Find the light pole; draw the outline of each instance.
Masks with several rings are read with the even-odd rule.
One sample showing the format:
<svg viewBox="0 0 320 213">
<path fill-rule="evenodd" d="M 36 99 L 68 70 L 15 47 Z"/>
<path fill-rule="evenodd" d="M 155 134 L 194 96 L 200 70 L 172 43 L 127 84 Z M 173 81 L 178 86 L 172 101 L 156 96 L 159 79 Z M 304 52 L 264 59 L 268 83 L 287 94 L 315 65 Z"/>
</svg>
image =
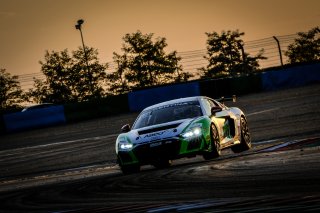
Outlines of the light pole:
<svg viewBox="0 0 320 213">
<path fill-rule="evenodd" d="M 85 59 L 88 75 L 89 79 L 89 83 L 91 94 L 92 95 L 93 95 L 92 78 L 92 76 L 90 72 L 89 67 L 87 53 L 84 42 L 81 26 L 84 22 L 84 20 L 83 19 L 79 19 L 77 22 L 77 24 L 75 26 L 76 29 L 80 31 L 81 38 L 82 42 L 83 48 Z"/>
</svg>

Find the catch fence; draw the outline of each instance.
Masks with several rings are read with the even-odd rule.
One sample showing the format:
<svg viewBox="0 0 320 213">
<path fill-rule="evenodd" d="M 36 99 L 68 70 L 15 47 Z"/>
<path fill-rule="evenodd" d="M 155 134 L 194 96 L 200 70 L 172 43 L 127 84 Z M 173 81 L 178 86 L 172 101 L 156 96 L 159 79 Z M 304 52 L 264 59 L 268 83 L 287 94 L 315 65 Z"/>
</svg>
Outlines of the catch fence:
<svg viewBox="0 0 320 213">
<path fill-rule="evenodd" d="M 251 56 L 256 56 L 263 49 L 263 56 L 268 59 L 258 61 L 261 69 L 280 66 L 283 64 L 287 64 L 288 60 L 285 54 L 289 45 L 293 43 L 298 36 L 298 34 L 292 34 L 290 35 L 286 35 L 266 38 L 250 41 L 244 42 L 243 48 L 245 53 L 249 54 Z M 193 79 L 197 79 L 200 77 L 200 73 L 199 69 L 208 65 L 208 61 L 204 57 L 208 51 L 205 49 L 199 49 L 190 51 L 178 52 L 178 56 L 182 58 L 180 62 L 180 66 L 181 64 L 184 72 L 188 72 L 194 75 Z M 46 77 L 40 72 L 35 72 L 37 73 L 23 74 L 18 76 L 22 89 L 27 90 L 33 87 L 35 77 L 36 78 L 42 80 Z M 108 68 L 106 71 L 108 74 L 114 72 L 117 66 L 115 62 L 108 62 Z M 278 51 L 280 46 L 280 52 Z"/>
</svg>

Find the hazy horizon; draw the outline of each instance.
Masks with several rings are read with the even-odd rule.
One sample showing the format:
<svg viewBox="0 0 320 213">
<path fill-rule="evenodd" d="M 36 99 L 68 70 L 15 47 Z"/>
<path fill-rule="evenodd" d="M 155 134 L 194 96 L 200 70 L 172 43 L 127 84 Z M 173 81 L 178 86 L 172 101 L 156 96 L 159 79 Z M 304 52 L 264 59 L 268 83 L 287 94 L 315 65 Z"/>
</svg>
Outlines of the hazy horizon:
<svg viewBox="0 0 320 213">
<path fill-rule="evenodd" d="M 61 51 L 66 49 L 70 51 L 78 49 L 81 45 L 80 33 L 74 26 L 79 18 L 86 20 L 82 26 L 85 44 L 98 50 L 101 63 L 112 62 L 112 52 L 121 53 L 120 49 L 123 43 L 122 37 L 127 33 L 133 33 L 140 29 L 142 33 L 154 33 L 154 37 L 166 37 L 168 46 L 165 50 L 170 51 L 175 50 L 179 52 L 206 49 L 206 37 L 205 32 L 220 32 L 224 30 L 238 30 L 245 32 L 244 41 L 249 41 L 271 37 L 275 35 L 284 35 L 307 31 L 314 27 L 319 26 L 320 14 L 320 1 L 316 0 L 294 1 L 285 0 L 279 1 L 273 0 L 261 2 L 250 0 L 227 1 L 205 0 L 137 0 L 133 1 L 127 0 L 67 0 L 0 0 L 1 5 L 0 12 L 1 41 L 0 60 L 0 68 L 4 68 L 7 72 L 17 75 L 41 72 L 39 61 L 44 59 L 45 51 Z"/>
</svg>

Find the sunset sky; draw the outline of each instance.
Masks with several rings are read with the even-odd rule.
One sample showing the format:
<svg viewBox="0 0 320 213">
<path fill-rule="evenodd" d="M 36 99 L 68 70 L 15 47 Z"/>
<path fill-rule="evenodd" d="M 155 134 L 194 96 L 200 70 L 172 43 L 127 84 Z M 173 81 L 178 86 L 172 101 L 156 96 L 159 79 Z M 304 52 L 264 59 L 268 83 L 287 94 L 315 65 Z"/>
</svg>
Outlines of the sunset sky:
<svg viewBox="0 0 320 213">
<path fill-rule="evenodd" d="M 112 62 L 112 52 L 121 53 L 121 47 L 123 43 L 122 37 L 127 33 L 133 33 L 140 29 L 142 33 L 154 33 L 154 37 L 166 37 L 168 45 L 167 52 L 174 50 L 179 52 L 206 49 L 206 37 L 205 32 L 228 30 L 239 30 L 245 32 L 244 41 L 248 41 L 271 37 L 275 35 L 285 35 L 307 30 L 320 25 L 320 0 L 205 0 L 0 0 L 0 40 L 1 44 L 0 53 L 0 68 L 4 68 L 10 73 L 16 75 L 40 72 L 39 61 L 43 59 L 46 50 L 63 51 L 66 47 L 69 51 L 76 50 L 81 44 L 80 32 L 74 27 L 78 19 L 85 19 L 82 27 L 85 44 L 98 49 L 100 62 Z"/>
</svg>

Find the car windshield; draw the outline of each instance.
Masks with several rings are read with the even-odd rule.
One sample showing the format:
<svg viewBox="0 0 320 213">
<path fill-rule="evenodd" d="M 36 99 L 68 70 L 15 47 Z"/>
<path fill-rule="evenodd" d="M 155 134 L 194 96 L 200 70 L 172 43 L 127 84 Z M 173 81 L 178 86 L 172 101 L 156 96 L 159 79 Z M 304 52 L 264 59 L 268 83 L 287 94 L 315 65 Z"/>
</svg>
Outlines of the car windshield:
<svg viewBox="0 0 320 213">
<path fill-rule="evenodd" d="M 142 112 L 139 116 L 134 124 L 133 129 L 137 129 L 142 128 L 148 126 L 155 125 L 163 123 L 172 122 L 170 121 L 180 120 L 184 119 L 197 117 L 202 115 L 202 112 L 198 101 L 193 101 L 191 102 L 185 102 L 166 105 L 155 108 Z"/>
</svg>

